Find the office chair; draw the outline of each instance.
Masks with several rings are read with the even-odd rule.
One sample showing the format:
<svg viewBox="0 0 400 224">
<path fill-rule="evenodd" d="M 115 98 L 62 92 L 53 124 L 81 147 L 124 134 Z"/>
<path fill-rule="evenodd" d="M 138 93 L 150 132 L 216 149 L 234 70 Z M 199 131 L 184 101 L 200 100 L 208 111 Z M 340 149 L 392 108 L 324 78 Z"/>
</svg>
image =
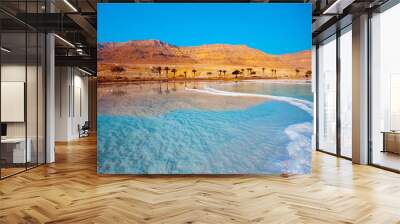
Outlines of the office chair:
<svg viewBox="0 0 400 224">
<path fill-rule="evenodd" d="M 90 126 L 89 121 L 85 121 L 84 125 L 81 128 L 79 124 L 78 123 L 79 138 L 83 137 L 87 137 L 89 134 Z"/>
</svg>

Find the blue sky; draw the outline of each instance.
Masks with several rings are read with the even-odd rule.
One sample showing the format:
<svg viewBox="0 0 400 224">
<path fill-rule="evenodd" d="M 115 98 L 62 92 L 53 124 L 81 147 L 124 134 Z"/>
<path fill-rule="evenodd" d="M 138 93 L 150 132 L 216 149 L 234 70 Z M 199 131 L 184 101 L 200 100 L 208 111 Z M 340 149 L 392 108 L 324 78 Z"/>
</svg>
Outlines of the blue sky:
<svg viewBox="0 0 400 224">
<path fill-rule="evenodd" d="M 157 39 L 177 46 L 194 46 L 206 44 L 244 44 L 271 54 L 279 54 L 288 53 L 311 49 L 311 15 L 311 4 L 282 4 L 272 3 L 268 4 L 252 3 L 195 3 L 126 3 L 122 4 L 110 3 L 98 3 L 98 42 L 123 42 L 131 40 Z"/>
</svg>

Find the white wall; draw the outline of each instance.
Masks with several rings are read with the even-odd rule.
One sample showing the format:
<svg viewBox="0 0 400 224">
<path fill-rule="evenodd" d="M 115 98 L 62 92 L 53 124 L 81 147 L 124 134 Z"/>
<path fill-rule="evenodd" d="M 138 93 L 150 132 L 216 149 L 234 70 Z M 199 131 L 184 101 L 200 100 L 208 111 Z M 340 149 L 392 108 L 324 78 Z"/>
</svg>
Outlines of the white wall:
<svg viewBox="0 0 400 224">
<path fill-rule="evenodd" d="M 20 81 L 25 82 L 25 73 L 26 75 L 25 68 L 26 70 L 25 64 L 21 65 L 15 64 L 3 64 L 1 67 L 1 68 L 2 81 Z"/>
<path fill-rule="evenodd" d="M 78 125 L 83 125 L 85 121 L 88 121 L 88 78 L 81 72 L 78 69 L 70 67 L 56 67 L 55 96 L 55 141 L 70 141 L 79 137 L 78 129 Z M 82 108 L 79 108 L 80 104 Z"/>
<path fill-rule="evenodd" d="M 82 72 L 77 75 L 76 74 L 77 69 L 75 71 L 74 80 L 73 84 L 74 88 L 73 87 L 74 93 L 73 91 L 74 96 L 71 98 L 75 100 L 72 102 L 73 108 L 71 108 L 72 114 L 71 125 L 72 129 L 71 130 L 71 134 L 72 138 L 79 138 L 78 125 L 82 125 L 86 122 L 84 121 L 88 121 L 88 78 L 83 76 L 82 77 Z"/>
<path fill-rule="evenodd" d="M 68 140 L 69 126 L 68 122 L 69 112 L 69 98 L 68 94 L 69 90 L 68 90 L 70 83 L 69 68 L 65 67 L 56 67 L 55 70 L 55 141 L 64 141 Z"/>
<path fill-rule="evenodd" d="M 9 82 L 1 81 L 1 108 L 6 108 L 3 110 L 1 110 L 1 122 L 24 122 L 25 102 L 25 82 Z M 36 108 L 36 105 L 33 106 Z"/>
<path fill-rule="evenodd" d="M 17 64 L 5 64 L 1 66 L 1 81 L 14 81 L 25 82 L 26 69 L 25 64 L 21 65 Z M 10 122 L 12 123 L 7 123 L 7 137 L 25 137 L 25 122 Z M 1 108 L 2 110 L 6 110 L 8 108 Z"/>
<path fill-rule="evenodd" d="M 23 65 L 17 64 L 3 64 L 1 67 L 1 81 L 7 82 L 8 81 L 26 82 L 25 78 L 26 74 L 26 68 L 24 63 Z M 36 130 L 36 121 L 37 117 L 36 113 L 32 113 L 32 110 L 36 111 L 37 102 L 36 101 L 36 88 L 27 88 L 27 102 L 29 109 L 27 107 L 27 116 L 29 124 L 28 125 L 28 138 L 30 133 L 29 131 L 30 127 Z M 25 137 L 25 122 L 8 122 L 7 133 L 9 137 Z M 31 79 L 30 75 L 34 73 L 36 76 L 36 67 L 32 66 L 28 66 L 27 69 L 28 72 L 29 86 L 36 86 L 36 80 Z M 7 110 L 7 108 L 2 108 L 2 110 Z M 35 124 L 31 124 L 32 121 Z"/>
</svg>

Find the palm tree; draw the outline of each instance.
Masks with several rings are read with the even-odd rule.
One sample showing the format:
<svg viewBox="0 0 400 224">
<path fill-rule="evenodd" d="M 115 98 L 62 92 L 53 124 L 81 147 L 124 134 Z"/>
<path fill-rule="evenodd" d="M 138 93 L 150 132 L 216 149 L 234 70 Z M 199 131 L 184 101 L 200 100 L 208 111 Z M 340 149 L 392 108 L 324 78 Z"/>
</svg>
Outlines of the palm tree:
<svg viewBox="0 0 400 224">
<path fill-rule="evenodd" d="M 219 74 L 219 78 L 221 76 L 222 70 L 218 70 Z"/>
<path fill-rule="evenodd" d="M 226 70 L 222 70 L 223 75 L 224 73 L 224 79 L 227 71 Z"/>
<path fill-rule="evenodd" d="M 305 73 L 305 77 L 308 78 L 311 76 L 312 72 L 309 70 Z"/>
<path fill-rule="evenodd" d="M 159 79 L 161 79 L 161 74 L 162 68 L 159 66 L 155 68 L 159 75 Z"/>
<path fill-rule="evenodd" d="M 239 74 L 240 74 L 242 73 L 238 70 L 236 70 L 231 73 L 236 76 L 234 77 L 237 79 Z M 244 69 L 243 68 L 243 70 L 244 70 Z"/>
<path fill-rule="evenodd" d="M 154 73 L 158 73 L 158 71 L 157 67 L 152 66 L 154 67 L 151 68 L 151 72 Z"/>
<path fill-rule="evenodd" d="M 175 75 L 177 71 L 175 68 L 172 68 L 171 71 L 173 74 L 173 79 L 175 79 Z"/>
<path fill-rule="evenodd" d="M 276 74 L 277 70 L 275 69 L 271 69 L 272 75 L 273 78 L 277 78 Z"/>
<path fill-rule="evenodd" d="M 194 79 L 195 77 L 197 70 L 195 69 L 192 70 L 193 76 Z"/>
<path fill-rule="evenodd" d="M 114 65 L 111 69 L 112 73 L 120 73 L 126 70 L 121 66 L 117 65 L 115 67 Z"/>
<path fill-rule="evenodd" d="M 262 69 L 263 74 L 264 74 L 265 68 L 263 66 Z"/>
<path fill-rule="evenodd" d="M 184 71 L 185 82 L 184 85 L 185 83 L 185 88 L 188 86 L 186 85 L 187 79 L 187 71 Z"/>
<path fill-rule="evenodd" d="M 166 72 L 166 77 L 168 81 L 168 73 L 170 69 L 169 67 L 165 67 L 164 69 Z"/>
<path fill-rule="evenodd" d="M 252 68 L 247 68 L 248 75 L 250 75 L 252 70 Z"/>
<path fill-rule="evenodd" d="M 244 73 L 245 69 L 242 68 L 241 71 L 241 73 Z"/>
<path fill-rule="evenodd" d="M 300 71 L 299 69 L 295 69 L 296 75 L 297 78 Z"/>
</svg>

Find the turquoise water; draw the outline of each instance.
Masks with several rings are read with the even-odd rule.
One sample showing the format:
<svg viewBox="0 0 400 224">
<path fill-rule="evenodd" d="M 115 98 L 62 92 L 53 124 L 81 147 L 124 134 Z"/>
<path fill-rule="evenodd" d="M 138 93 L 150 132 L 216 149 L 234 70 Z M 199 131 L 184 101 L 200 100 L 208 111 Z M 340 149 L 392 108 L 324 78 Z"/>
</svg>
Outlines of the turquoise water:
<svg viewBox="0 0 400 224">
<path fill-rule="evenodd" d="M 235 83 L 229 83 L 222 85 L 215 85 L 217 89 L 226 91 L 239 92 L 260 94 L 280 96 L 293 97 L 299 99 L 307 100 L 309 101 L 313 101 L 313 96 L 310 90 L 311 86 L 310 82 L 282 81 L 272 81 L 264 80 L 266 81 L 259 80 L 255 81 L 246 81 Z M 213 84 L 209 86 L 214 86 Z"/>
<path fill-rule="evenodd" d="M 275 83 L 264 81 L 252 82 L 224 83 L 220 82 L 188 83 L 171 83 L 133 84 L 116 84 L 100 85 L 98 92 L 99 97 L 98 106 L 99 110 L 98 121 L 98 172 L 107 174 L 271 174 L 292 173 L 301 174 L 310 172 L 312 123 L 312 94 L 308 83 Z"/>
</svg>

